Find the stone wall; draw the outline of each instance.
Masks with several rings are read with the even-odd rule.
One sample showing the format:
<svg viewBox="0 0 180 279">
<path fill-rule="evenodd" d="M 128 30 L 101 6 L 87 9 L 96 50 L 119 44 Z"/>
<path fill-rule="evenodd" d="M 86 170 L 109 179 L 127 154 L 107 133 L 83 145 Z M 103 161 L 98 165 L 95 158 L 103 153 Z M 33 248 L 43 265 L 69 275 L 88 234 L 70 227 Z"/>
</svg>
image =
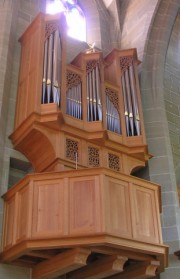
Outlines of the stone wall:
<svg viewBox="0 0 180 279">
<path fill-rule="evenodd" d="M 20 46 L 18 39 L 35 16 L 42 9 L 44 0 L 5 0 L 0 2 L 0 55 L 1 59 L 0 72 L 1 72 L 0 79 L 0 147 L 0 191 L 1 195 L 7 191 L 8 184 L 10 157 L 26 160 L 23 155 L 14 150 L 8 137 L 13 132 L 15 109 L 18 75 L 19 70 L 20 52 Z M 0 277 L 7 279 L 23 279 L 30 278 L 30 270 L 13 266 L 5 265 L 0 264 Z M 0 238 L 2 233 L 3 203 L 1 198 L 0 203 Z"/>
<path fill-rule="evenodd" d="M 180 185 L 180 12 L 177 16 L 172 32 L 167 53 L 165 69 L 164 78 L 164 85 L 165 89 L 164 92 L 165 104 L 169 130 L 173 156 L 177 183 L 177 185 Z"/>
<path fill-rule="evenodd" d="M 149 28 L 152 22 L 154 14 L 158 7 L 158 5 L 160 1 L 158 0 L 129 0 L 123 1 L 125 0 L 120 0 L 120 24 L 122 33 L 121 36 L 121 47 L 122 49 L 127 48 L 132 48 L 136 47 L 138 52 L 139 59 L 142 60 L 144 51 L 145 44 L 147 39 Z"/>
</svg>

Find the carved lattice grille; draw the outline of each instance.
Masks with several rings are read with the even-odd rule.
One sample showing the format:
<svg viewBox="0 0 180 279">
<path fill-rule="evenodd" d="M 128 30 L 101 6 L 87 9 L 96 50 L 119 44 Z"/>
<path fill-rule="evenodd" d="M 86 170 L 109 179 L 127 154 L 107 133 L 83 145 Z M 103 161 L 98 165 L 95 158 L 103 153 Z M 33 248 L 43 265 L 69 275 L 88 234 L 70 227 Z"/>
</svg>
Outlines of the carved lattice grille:
<svg viewBox="0 0 180 279">
<path fill-rule="evenodd" d="M 114 154 L 110 154 L 110 153 L 108 154 L 109 168 L 117 171 L 120 171 L 120 162 L 119 157 Z"/>
<path fill-rule="evenodd" d="M 78 142 L 75 141 L 71 139 L 66 139 L 66 158 L 71 159 L 69 160 L 77 161 L 78 159 Z"/>
<path fill-rule="evenodd" d="M 88 155 L 89 163 L 88 161 L 89 166 L 98 167 L 100 164 L 99 154 L 99 150 L 96 148 L 89 146 L 88 149 Z"/>
</svg>

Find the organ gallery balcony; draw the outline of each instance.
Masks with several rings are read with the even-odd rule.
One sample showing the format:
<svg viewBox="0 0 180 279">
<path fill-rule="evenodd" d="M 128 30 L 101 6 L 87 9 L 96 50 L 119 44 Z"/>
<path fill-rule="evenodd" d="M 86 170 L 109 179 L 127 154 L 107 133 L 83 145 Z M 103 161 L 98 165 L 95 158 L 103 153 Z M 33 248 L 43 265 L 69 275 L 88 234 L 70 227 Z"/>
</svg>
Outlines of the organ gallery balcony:
<svg viewBox="0 0 180 279">
<path fill-rule="evenodd" d="M 4 195 L 5 208 L 4 223 L 3 252 L 0 259 L 6 263 L 19 264 L 32 267 L 32 278 L 53 278 L 66 273 L 68 278 L 90 278 L 90 274 L 98 275 L 92 278 L 112 278 L 116 274 L 129 276 L 124 278 L 132 278 L 136 266 L 138 276 L 146 275 L 152 277 L 157 273 L 163 271 L 167 264 L 167 247 L 162 244 L 161 229 L 159 216 L 160 210 L 160 186 L 137 178 L 122 174 L 103 168 L 94 168 L 79 170 L 50 173 L 30 174 L 15 185 Z M 46 277 L 46 273 L 51 274 L 50 277 Z M 102 272 L 104 277 L 98 277 Z"/>
<path fill-rule="evenodd" d="M 85 48 L 77 55 L 69 62 L 69 41 L 66 36 L 66 25 L 63 15 L 49 16 L 40 13 L 20 38 L 22 49 L 14 130 L 10 137 L 15 148 L 24 154 L 32 164 L 33 172 L 25 177 L 4 194 L 4 216 L 2 250 L 0 258 L 1 262 L 32 267 L 32 279 L 47 279 L 65 275 L 68 279 L 102 278 L 121 279 L 150 278 L 163 271 L 167 264 L 168 249 L 162 242 L 160 219 L 161 202 L 160 195 L 160 186 L 132 176 L 133 172 L 145 166 L 151 156 L 148 151 L 145 135 L 137 69 L 139 64 L 136 49 L 122 50 L 114 49 L 105 58 L 100 50 Z M 78 47 L 82 48 L 81 42 Z"/>
</svg>

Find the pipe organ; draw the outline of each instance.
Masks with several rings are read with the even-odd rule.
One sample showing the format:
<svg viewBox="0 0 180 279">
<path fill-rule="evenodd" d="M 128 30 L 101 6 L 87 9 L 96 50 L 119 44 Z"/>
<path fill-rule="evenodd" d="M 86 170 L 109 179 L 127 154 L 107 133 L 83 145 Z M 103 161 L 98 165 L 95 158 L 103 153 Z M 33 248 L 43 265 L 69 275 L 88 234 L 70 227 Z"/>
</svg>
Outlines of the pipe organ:
<svg viewBox="0 0 180 279">
<path fill-rule="evenodd" d="M 20 38 L 22 48 L 14 131 L 10 137 L 15 148 L 24 154 L 32 164 L 34 172 L 23 178 L 4 195 L 4 206 L 3 245 L 0 257 L 2 262 L 32 267 L 32 279 L 56 278 L 64 274 L 68 278 L 150 278 L 163 271 L 167 264 L 168 248 L 162 242 L 162 238 L 159 214 L 161 210 L 160 193 L 160 186 L 132 175 L 135 170 L 143 167 L 151 156 L 148 152 L 144 130 L 137 68 L 139 63 L 136 49 L 122 50 L 115 49 L 104 58 L 101 51 L 93 49 L 80 53 L 67 65 L 67 54 L 66 25 L 62 15 L 48 16 L 40 13 Z"/>
</svg>

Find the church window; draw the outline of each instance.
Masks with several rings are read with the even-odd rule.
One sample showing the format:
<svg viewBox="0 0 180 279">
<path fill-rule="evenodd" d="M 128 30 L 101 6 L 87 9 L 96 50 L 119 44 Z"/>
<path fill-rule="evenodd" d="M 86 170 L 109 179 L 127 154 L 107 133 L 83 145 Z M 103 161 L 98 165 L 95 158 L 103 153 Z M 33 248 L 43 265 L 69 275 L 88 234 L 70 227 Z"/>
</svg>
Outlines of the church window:
<svg viewBox="0 0 180 279">
<path fill-rule="evenodd" d="M 80 6 L 79 5 L 77 0 L 47 0 L 46 3 L 46 13 L 51 14 L 64 13 L 65 17 L 66 17 L 67 25 L 68 29 L 67 32 L 69 36 L 79 40 L 82 41 L 86 41 L 86 20 L 83 12 Z"/>
</svg>

